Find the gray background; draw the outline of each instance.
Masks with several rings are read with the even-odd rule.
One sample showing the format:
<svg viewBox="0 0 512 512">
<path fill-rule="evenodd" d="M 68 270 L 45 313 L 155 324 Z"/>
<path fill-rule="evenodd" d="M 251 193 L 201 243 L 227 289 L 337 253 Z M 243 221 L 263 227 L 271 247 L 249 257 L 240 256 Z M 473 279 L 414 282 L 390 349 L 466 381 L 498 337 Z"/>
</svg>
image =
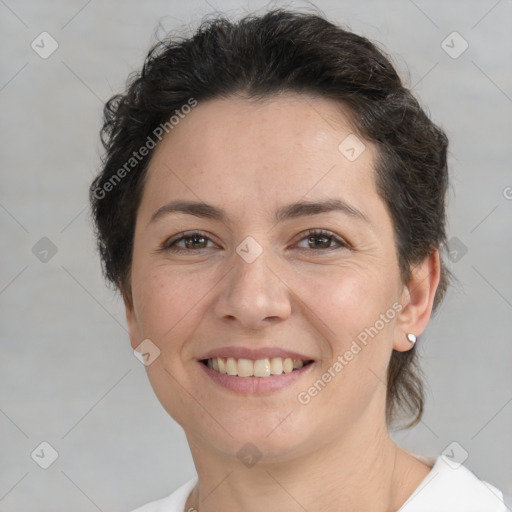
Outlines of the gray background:
<svg viewBox="0 0 512 512">
<path fill-rule="evenodd" d="M 263 2 L 239 3 L 221 0 L 163 1 L 58 1 L 48 2 L 0 0 L 0 39 L 1 179 L 0 202 L 1 243 L 0 286 L 1 372 L 0 419 L 1 438 L 0 511 L 124 511 L 167 494 L 195 473 L 183 432 L 163 410 L 149 387 L 144 368 L 130 351 L 121 302 L 103 283 L 88 216 L 87 189 L 99 165 L 99 132 L 103 102 L 122 89 L 127 74 L 140 66 L 160 24 L 160 33 L 184 23 L 194 27 L 199 19 L 217 9 L 235 15 L 268 5 Z M 401 74 L 450 137 L 452 183 L 449 212 L 452 260 L 449 265 L 459 279 L 420 343 L 429 389 L 426 413 L 421 425 L 395 436 L 409 450 L 435 456 L 456 440 L 457 456 L 469 453 L 465 465 L 480 477 L 512 494 L 512 192 L 511 153 L 512 78 L 511 1 L 324 1 L 316 2 L 329 18 L 381 43 L 391 54 Z M 42 441 L 50 443 L 60 456 L 44 471 L 30 456 Z M 44 60 L 30 46 L 42 31 L 49 32 L 60 47 Z M 447 54 L 440 44 L 455 30 L 470 44 L 457 59 Z M 453 52 L 461 48 L 462 40 L 448 39 Z M 32 248 L 43 237 L 50 239 L 58 252 L 53 255 L 47 240 Z M 279 5 L 308 9 L 305 1 Z"/>
</svg>

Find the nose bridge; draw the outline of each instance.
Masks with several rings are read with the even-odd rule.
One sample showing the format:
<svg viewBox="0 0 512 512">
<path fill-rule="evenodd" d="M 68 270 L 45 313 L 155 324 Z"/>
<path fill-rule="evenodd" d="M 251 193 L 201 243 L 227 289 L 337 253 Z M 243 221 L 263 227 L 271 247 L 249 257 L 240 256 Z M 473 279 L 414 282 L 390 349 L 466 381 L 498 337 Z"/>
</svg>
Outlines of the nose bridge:
<svg viewBox="0 0 512 512">
<path fill-rule="evenodd" d="M 252 328 L 258 328 L 266 319 L 285 318 L 289 315 L 291 309 L 285 284 L 278 278 L 276 270 L 276 260 L 268 247 L 264 247 L 257 241 L 256 237 L 248 236 L 236 247 L 236 254 L 233 254 L 233 269 L 228 274 L 226 283 L 217 302 L 217 315 L 224 317 L 235 317 L 243 324 Z"/>
<path fill-rule="evenodd" d="M 236 255 L 234 255 L 234 275 L 232 276 L 231 293 L 235 293 L 242 299 L 247 299 L 253 302 L 253 307 L 257 305 L 253 301 L 258 300 L 261 304 L 264 299 L 268 300 L 271 295 L 275 295 L 275 277 L 271 269 L 273 258 L 268 244 L 264 247 L 253 236 L 248 236 L 236 247 Z"/>
<path fill-rule="evenodd" d="M 250 294 L 262 291 L 269 291 L 273 287 L 269 282 L 273 275 L 271 268 L 273 258 L 270 249 L 261 245 L 252 237 L 247 237 L 236 249 L 236 256 L 234 256 L 234 285 L 239 288 L 243 293 Z"/>
</svg>

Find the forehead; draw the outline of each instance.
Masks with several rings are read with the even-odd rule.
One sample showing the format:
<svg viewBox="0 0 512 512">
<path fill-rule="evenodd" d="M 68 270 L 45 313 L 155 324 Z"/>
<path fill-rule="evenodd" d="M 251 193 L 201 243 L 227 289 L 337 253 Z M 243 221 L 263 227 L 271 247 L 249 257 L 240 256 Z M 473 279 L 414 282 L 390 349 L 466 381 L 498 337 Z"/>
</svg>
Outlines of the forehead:
<svg viewBox="0 0 512 512">
<path fill-rule="evenodd" d="M 246 203 L 252 200 L 252 207 L 265 207 L 296 201 L 306 196 L 311 200 L 339 193 L 363 201 L 370 195 L 375 195 L 374 172 L 375 149 L 372 144 L 355 135 L 347 110 L 334 100 L 289 93 L 256 101 L 235 97 L 209 100 L 200 103 L 179 121 L 158 145 L 150 162 L 144 195 L 155 204 L 175 198 L 186 198 L 208 202 L 214 197 L 218 203 Z"/>
</svg>

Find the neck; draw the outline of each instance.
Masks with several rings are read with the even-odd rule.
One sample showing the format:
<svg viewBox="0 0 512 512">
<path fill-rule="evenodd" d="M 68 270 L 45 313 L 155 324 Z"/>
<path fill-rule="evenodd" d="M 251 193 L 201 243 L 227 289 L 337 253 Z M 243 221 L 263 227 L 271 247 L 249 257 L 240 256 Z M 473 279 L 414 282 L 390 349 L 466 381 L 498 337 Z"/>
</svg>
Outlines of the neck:
<svg viewBox="0 0 512 512">
<path fill-rule="evenodd" d="M 210 451 L 189 435 L 189 442 L 199 478 L 199 483 L 189 497 L 185 510 L 195 509 L 200 512 L 214 512 L 220 510 L 227 512 L 259 512 L 263 509 L 293 512 L 302 509 L 310 511 L 335 512 L 342 510 L 370 510 L 374 512 L 385 512 L 398 510 L 431 469 L 399 448 L 390 438 L 386 428 L 375 429 L 375 425 L 370 425 L 363 431 L 360 425 L 335 443 L 317 444 L 315 449 L 280 462 L 262 461 L 251 467 L 245 467 L 238 459 L 224 456 L 219 457 L 219 453 Z"/>
</svg>

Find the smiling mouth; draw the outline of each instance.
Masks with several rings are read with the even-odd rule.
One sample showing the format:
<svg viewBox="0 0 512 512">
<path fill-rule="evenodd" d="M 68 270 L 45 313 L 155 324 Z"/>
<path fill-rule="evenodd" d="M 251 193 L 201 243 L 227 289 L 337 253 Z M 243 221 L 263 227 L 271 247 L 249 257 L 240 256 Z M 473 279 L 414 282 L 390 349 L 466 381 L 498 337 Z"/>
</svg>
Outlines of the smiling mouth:
<svg viewBox="0 0 512 512">
<path fill-rule="evenodd" d="M 241 377 L 258 377 L 265 378 L 293 372 L 313 363 L 312 359 L 305 361 L 297 359 L 276 357 L 254 360 L 242 358 L 238 359 L 231 357 L 217 357 L 201 360 L 201 362 L 217 373 Z"/>
</svg>

